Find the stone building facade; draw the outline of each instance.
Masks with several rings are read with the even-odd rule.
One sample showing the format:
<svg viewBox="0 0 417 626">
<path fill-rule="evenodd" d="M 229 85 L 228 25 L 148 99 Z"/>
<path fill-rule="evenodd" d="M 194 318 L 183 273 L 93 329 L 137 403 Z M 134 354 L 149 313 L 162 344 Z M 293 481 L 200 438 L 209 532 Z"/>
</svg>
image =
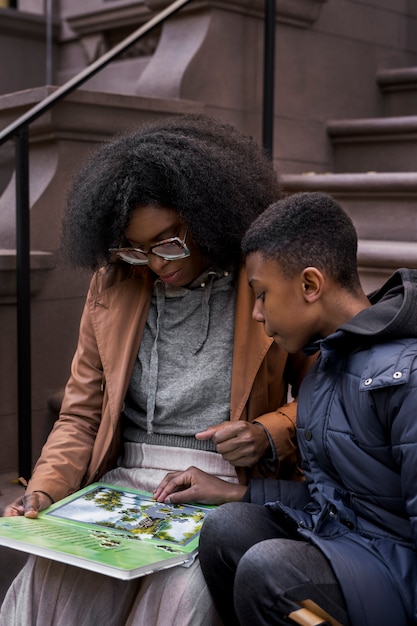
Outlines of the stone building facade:
<svg viewBox="0 0 417 626">
<path fill-rule="evenodd" d="M 273 158 L 287 192 L 320 188 L 333 194 L 352 216 L 360 236 L 359 261 L 364 288 L 373 289 L 399 265 L 417 266 L 417 3 L 413 0 L 276 0 L 273 141 Z M 30 128 L 30 155 L 32 388 L 33 460 L 37 456 L 54 419 L 57 399 L 67 379 L 89 276 L 63 268 L 58 260 L 60 218 L 68 183 L 79 165 L 102 141 L 153 118 L 186 112 L 202 112 L 222 118 L 261 141 L 263 105 L 264 15 L 267 0 L 191 0 L 186 6 L 131 47 L 35 121 Z M 0 131 L 97 60 L 167 7 L 167 0 L 19 0 L 13 3 L 2 0 L 0 8 Z M 14 152 L 13 140 L 0 144 L 0 359 L 0 472 L 16 471 L 18 454 L 17 420 L 18 390 L 16 379 L 16 250 Z"/>
</svg>

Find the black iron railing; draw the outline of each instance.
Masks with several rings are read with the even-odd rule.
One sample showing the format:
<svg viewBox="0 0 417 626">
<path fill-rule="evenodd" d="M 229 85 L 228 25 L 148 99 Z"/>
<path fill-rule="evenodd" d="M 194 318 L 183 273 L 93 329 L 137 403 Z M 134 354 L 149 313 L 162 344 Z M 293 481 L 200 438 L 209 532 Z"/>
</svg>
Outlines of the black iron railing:
<svg viewBox="0 0 417 626">
<path fill-rule="evenodd" d="M 0 132 L 0 145 L 14 137 L 15 140 L 16 198 L 16 254 L 17 292 L 17 353 L 18 375 L 18 450 L 19 476 L 29 477 L 32 470 L 32 417 L 31 362 L 31 328 L 30 271 L 30 215 L 29 192 L 29 125 L 53 106 L 80 86 L 153 29 L 188 4 L 192 0 L 175 0 L 175 1 L 94 62 L 49 95 Z M 264 66 L 263 123 L 262 133 L 263 145 L 272 158 L 273 140 L 274 47 L 275 27 L 275 0 L 265 0 L 265 29 Z"/>
<path fill-rule="evenodd" d="M 264 61 L 263 84 L 263 100 L 262 123 L 262 143 L 264 148 L 272 159 L 273 156 L 274 130 L 274 107 L 275 63 L 275 21 L 276 9 L 275 0 L 264 0 L 265 4 L 264 33 Z"/>
</svg>

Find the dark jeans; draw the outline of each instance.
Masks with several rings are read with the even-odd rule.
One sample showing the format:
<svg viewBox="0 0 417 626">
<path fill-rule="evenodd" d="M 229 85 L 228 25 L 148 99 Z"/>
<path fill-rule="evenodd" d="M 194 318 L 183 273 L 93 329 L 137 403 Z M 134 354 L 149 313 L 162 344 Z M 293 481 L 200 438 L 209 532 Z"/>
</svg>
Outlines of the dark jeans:
<svg viewBox="0 0 417 626">
<path fill-rule="evenodd" d="M 217 609 L 226 626 L 242 625 L 257 626 L 269 626 L 292 623 L 284 617 L 299 607 L 297 601 L 310 599 L 342 624 L 348 626 L 349 622 L 343 597 L 337 581 L 327 560 L 315 546 L 296 537 L 290 527 L 286 529 L 279 525 L 267 507 L 241 502 L 222 505 L 205 519 L 200 539 L 199 555 L 202 569 Z"/>
</svg>

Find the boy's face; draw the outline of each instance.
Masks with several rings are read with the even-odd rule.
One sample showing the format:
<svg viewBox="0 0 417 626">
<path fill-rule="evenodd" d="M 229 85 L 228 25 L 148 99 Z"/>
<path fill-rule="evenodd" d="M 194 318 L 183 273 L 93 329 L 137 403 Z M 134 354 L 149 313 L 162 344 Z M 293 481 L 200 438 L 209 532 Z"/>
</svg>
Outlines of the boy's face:
<svg viewBox="0 0 417 626">
<path fill-rule="evenodd" d="M 263 257 L 261 253 L 256 252 L 249 255 L 246 260 L 246 266 L 249 283 L 254 292 L 256 299 L 252 314 L 253 319 L 264 324 L 264 328 L 267 335 L 273 338 L 275 342 L 287 352 L 294 353 L 301 351 L 309 342 L 311 337 L 315 334 L 313 310 L 303 293 L 304 287 L 301 276 L 290 278 L 285 277 L 276 261 Z"/>
</svg>

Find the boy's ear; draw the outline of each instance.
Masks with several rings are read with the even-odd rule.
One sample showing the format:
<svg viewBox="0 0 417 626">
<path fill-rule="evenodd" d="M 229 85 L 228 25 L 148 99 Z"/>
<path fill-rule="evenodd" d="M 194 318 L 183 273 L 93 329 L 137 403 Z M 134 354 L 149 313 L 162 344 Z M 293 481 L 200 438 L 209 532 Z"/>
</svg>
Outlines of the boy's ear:
<svg viewBox="0 0 417 626">
<path fill-rule="evenodd" d="M 323 292 L 324 282 L 324 277 L 322 273 L 315 267 L 306 267 L 301 274 L 301 283 L 303 294 L 305 300 L 312 303 L 318 300 L 321 296 Z"/>
</svg>

